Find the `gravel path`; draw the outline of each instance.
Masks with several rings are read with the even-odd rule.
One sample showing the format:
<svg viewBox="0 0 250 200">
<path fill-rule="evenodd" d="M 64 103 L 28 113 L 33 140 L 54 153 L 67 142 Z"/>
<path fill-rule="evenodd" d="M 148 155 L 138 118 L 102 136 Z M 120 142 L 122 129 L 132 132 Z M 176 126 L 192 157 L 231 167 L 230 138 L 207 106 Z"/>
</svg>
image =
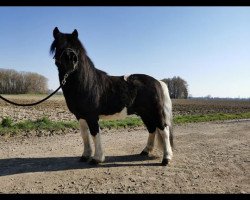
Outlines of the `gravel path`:
<svg viewBox="0 0 250 200">
<path fill-rule="evenodd" d="M 39 137 L 35 136 L 27 137 L 28 136 L 4 137 L 0 137 L 0 193 L 250 193 L 250 170 L 249 166 L 250 158 L 250 121 L 246 120 L 244 121 L 234 121 L 188 124 L 174 127 L 175 135 L 175 145 L 173 161 L 166 167 L 160 166 L 162 154 L 158 149 L 154 150 L 152 155 L 148 158 L 143 158 L 138 155 L 145 146 L 147 139 L 147 132 L 144 128 L 104 131 L 102 135 L 102 139 L 105 150 L 106 158 L 106 162 L 97 167 L 90 166 L 86 163 L 77 162 L 83 150 L 82 141 L 79 133 L 74 131 L 64 134 Z"/>
</svg>

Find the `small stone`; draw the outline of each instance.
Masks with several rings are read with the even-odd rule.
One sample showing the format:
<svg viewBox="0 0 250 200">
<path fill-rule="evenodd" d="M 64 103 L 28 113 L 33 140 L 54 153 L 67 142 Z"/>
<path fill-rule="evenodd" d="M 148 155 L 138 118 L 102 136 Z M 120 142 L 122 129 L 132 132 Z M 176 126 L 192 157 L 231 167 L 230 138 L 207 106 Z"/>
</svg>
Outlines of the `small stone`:
<svg viewBox="0 0 250 200">
<path fill-rule="evenodd" d="M 130 178 L 128 179 L 132 182 L 134 182 L 136 181 L 132 178 Z"/>
</svg>

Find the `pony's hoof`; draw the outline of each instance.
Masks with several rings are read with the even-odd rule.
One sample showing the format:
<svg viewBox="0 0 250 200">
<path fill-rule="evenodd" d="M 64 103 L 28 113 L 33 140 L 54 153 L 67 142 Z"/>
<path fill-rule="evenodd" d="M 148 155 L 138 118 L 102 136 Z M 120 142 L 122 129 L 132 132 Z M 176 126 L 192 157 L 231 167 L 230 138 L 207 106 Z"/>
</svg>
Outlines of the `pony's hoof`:
<svg viewBox="0 0 250 200">
<path fill-rule="evenodd" d="M 80 156 L 79 162 L 87 162 L 91 157 L 86 156 L 82 156 L 81 158 Z"/>
<path fill-rule="evenodd" d="M 165 158 L 163 159 L 161 164 L 163 165 L 161 166 L 167 166 L 168 165 L 170 160 Z"/>
<path fill-rule="evenodd" d="M 88 163 L 91 165 L 98 165 L 100 163 L 96 160 L 94 159 L 90 159 L 92 160 Z"/>
<path fill-rule="evenodd" d="M 144 151 L 143 151 L 139 154 L 142 156 L 148 156 L 150 154 L 148 152 Z"/>
</svg>

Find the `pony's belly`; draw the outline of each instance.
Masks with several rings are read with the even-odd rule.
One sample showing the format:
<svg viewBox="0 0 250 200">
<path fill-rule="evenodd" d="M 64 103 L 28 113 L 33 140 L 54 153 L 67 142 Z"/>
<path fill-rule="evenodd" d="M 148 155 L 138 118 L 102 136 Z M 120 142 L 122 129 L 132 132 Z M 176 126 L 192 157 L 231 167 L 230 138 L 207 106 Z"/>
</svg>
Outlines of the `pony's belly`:
<svg viewBox="0 0 250 200">
<path fill-rule="evenodd" d="M 127 108 L 125 107 L 121 112 L 113 114 L 114 115 L 100 115 L 99 118 L 103 120 L 117 120 L 124 119 L 126 118 L 128 114 L 127 113 Z"/>
</svg>

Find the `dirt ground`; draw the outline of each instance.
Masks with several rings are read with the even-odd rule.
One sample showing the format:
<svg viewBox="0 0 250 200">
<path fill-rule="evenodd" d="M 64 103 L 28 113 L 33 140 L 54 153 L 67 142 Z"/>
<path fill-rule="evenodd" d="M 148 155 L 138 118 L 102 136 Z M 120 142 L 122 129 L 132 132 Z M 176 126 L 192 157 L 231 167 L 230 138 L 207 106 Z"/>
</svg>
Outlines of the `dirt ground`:
<svg viewBox="0 0 250 200">
<path fill-rule="evenodd" d="M 83 150 L 83 143 L 79 131 L 73 131 L 66 134 L 37 137 L 38 136 L 0 137 L 0 193 L 250 193 L 250 147 L 250 121 L 245 119 L 240 121 L 232 121 L 190 124 L 174 126 L 175 145 L 173 161 L 166 167 L 160 166 L 162 155 L 161 151 L 155 149 L 150 157 L 142 157 L 138 155 L 145 146 L 147 139 L 147 131 L 143 128 L 103 131 L 102 140 L 106 156 L 106 162 L 96 167 L 85 163 L 77 162 Z"/>
</svg>

